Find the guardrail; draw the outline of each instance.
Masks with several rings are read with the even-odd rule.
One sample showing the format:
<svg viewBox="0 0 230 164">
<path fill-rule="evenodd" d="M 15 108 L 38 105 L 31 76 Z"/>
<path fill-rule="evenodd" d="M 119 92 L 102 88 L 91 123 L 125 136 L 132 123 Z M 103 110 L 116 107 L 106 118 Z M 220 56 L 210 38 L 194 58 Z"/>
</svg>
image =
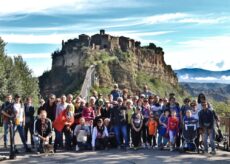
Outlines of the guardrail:
<svg viewBox="0 0 230 164">
<path fill-rule="evenodd" d="M 224 139 L 227 145 L 224 145 L 224 149 L 229 150 L 230 144 L 230 117 L 220 117 L 220 127 L 222 131 L 223 137 L 224 135 Z"/>
<path fill-rule="evenodd" d="M 95 65 L 91 65 L 88 69 L 86 73 L 84 81 L 81 89 L 80 96 L 86 100 L 88 100 L 89 92 L 90 92 L 90 88 L 92 87 L 94 80 Z"/>
</svg>

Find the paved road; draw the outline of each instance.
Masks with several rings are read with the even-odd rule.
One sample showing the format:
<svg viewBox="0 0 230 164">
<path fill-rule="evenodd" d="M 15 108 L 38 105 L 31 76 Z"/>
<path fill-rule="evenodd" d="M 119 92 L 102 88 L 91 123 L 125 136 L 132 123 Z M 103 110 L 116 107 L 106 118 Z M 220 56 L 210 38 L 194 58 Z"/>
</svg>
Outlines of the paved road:
<svg viewBox="0 0 230 164">
<path fill-rule="evenodd" d="M 156 150 L 139 150 L 135 151 L 131 150 L 125 151 L 112 149 L 107 151 L 100 151 L 92 152 L 92 151 L 76 153 L 77 152 L 59 152 L 51 156 L 46 157 L 43 155 L 38 155 L 34 153 L 29 154 L 21 153 L 17 156 L 16 160 L 10 160 L 0 161 L 2 163 L 39 163 L 79 163 L 90 164 L 88 163 L 97 164 L 105 163 L 108 164 L 121 163 L 128 164 L 132 163 L 141 164 L 149 164 L 174 163 L 199 164 L 203 163 L 212 164 L 230 164 L 230 152 L 226 152 L 224 151 L 218 150 L 216 156 L 206 156 L 201 154 L 197 154 L 185 153 L 182 154 L 178 152 L 170 152 L 167 150 L 162 151 Z M 9 150 L 3 149 L 3 143 L 0 139 L 0 160 L 2 155 L 9 156 Z M 22 143 L 21 142 L 17 132 L 16 137 L 16 141 L 15 141 L 17 145 Z"/>
<path fill-rule="evenodd" d="M 199 154 L 184 153 L 182 154 L 178 152 L 170 152 L 166 150 L 165 151 L 153 150 L 141 150 L 135 151 L 131 150 L 125 151 L 113 149 L 106 151 L 99 151 L 91 152 L 93 151 L 83 152 L 60 152 L 55 154 L 51 156 L 46 156 L 34 154 L 35 153 L 29 154 L 19 154 L 16 160 L 9 160 L 1 161 L 1 163 L 39 163 L 70 163 L 99 164 L 103 163 L 110 164 L 119 163 L 130 164 L 140 164 L 138 163 L 145 164 L 152 163 L 156 164 L 167 163 L 181 163 L 192 164 L 194 163 L 199 164 L 203 163 L 212 164 L 210 163 L 220 164 L 224 163 L 229 164 L 230 162 L 230 152 L 218 151 L 215 156 L 207 156 Z"/>
</svg>

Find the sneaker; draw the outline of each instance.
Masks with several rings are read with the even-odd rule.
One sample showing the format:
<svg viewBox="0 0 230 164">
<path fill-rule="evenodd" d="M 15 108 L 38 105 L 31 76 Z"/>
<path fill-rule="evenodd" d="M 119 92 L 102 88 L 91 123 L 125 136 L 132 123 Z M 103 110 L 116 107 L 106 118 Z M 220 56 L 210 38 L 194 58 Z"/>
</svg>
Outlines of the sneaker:
<svg viewBox="0 0 230 164">
<path fill-rule="evenodd" d="M 214 150 L 210 152 L 211 155 L 215 155 L 216 153 L 216 151 Z"/>
<path fill-rule="evenodd" d="M 79 148 L 77 144 L 75 150 L 75 151 L 79 151 Z"/>
<path fill-rule="evenodd" d="M 172 152 L 174 150 L 172 146 L 170 146 L 170 151 Z"/>
<path fill-rule="evenodd" d="M 146 149 L 144 148 L 146 148 L 146 144 L 144 143 L 142 143 L 142 148 Z"/>
<path fill-rule="evenodd" d="M 133 147 L 133 148 L 136 152 L 137 148 L 137 147 Z"/>
<path fill-rule="evenodd" d="M 203 155 L 204 154 L 205 155 L 209 155 L 208 152 L 209 151 L 204 151 Z"/>
</svg>

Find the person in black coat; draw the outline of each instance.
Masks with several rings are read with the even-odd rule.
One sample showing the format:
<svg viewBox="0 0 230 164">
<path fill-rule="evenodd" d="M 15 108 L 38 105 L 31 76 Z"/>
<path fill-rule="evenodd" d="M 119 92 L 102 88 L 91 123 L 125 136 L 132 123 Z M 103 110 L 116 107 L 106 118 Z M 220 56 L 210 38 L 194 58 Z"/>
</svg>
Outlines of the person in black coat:
<svg viewBox="0 0 230 164">
<path fill-rule="evenodd" d="M 33 134 L 34 118 L 35 109 L 34 106 L 32 104 L 32 99 L 33 98 L 29 97 L 26 99 L 26 103 L 24 104 L 25 116 L 25 124 L 24 128 L 26 143 L 28 140 L 28 131 L 30 132 L 31 140 L 31 146 L 34 147 L 33 137 L 32 139 L 32 137 L 34 133 Z"/>
</svg>

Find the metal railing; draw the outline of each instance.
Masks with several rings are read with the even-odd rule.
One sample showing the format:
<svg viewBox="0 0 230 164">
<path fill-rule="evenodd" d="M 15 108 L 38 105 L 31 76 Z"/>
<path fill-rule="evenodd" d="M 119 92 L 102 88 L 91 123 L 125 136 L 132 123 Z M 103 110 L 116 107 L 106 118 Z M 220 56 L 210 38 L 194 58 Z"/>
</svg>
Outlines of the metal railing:
<svg viewBox="0 0 230 164">
<path fill-rule="evenodd" d="M 84 81 L 80 92 L 80 96 L 86 100 L 88 100 L 90 90 L 94 82 L 94 81 L 95 65 L 91 65 L 88 69 L 86 73 Z"/>
<path fill-rule="evenodd" d="M 223 145 L 226 146 L 228 147 L 224 149 L 228 149 L 229 151 L 230 143 L 230 117 L 220 117 L 220 127 L 222 131 L 223 137 L 224 135 L 224 139 L 227 145 Z"/>
</svg>

